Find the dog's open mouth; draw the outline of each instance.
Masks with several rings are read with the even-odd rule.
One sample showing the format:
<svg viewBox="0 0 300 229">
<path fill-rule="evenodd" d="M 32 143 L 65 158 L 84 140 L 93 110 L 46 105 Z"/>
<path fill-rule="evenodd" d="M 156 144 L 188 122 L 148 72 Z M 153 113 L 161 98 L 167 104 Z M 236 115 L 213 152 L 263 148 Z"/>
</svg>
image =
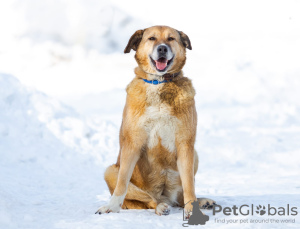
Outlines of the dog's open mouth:
<svg viewBox="0 0 300 229">
<path fill-rule="evenodd" d="M 165 71 L 168 66 L 170 65 L 173 60 L 174 57 L 173 57 L 169 60 L 166 59 L 168 58 L 162 57 L 157 60 L 153 60 L 150 56 L 150 58 L 153 64 L 156 68 L 157 70 L 161 72 Z"/>
</svg>

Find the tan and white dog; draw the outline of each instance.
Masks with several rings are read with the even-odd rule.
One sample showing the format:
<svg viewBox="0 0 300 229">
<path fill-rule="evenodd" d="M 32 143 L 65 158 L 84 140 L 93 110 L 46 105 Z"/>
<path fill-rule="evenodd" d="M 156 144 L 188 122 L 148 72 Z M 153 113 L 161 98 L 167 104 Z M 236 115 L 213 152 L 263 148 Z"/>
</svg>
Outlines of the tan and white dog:
<svg viewBox="0 0 300 229">
<path fill-rule="evenodd" d="M 169 206 L 181 206 L 190 201 L 184 208 L 187 215 L 192 211 L 191 201 L 196 200 L 194 180 L 198 167 L 198 155 L 194 148 L 196 134 L 197 118 L 194 99 L 195 91 L 189 78 L 183 76 L 182 70 L 186 60 L 186 49 L 192 49 L 188 36 L 182 32 L 166 26 L 156 26 L 137 31 L 132 35 L 124 52 L 128 54 L 132 48 L 136 52 L 135 58 L 139 66 L 135 68 L 135 77 L 127 87 L 127 95 L 119 137 L 120 145 L 120 150 L 117 162 L 106 169 L 104 177 L 112 196 L 108 204 L 100 208 L 96 213 L 119 212 L 121 208 L 126 209 L 154 209 L 157 215 L 169 214 Z M 206 198 L 198 198 L 201 208 L 212 208 L 214 201 Z"/>
</svg>

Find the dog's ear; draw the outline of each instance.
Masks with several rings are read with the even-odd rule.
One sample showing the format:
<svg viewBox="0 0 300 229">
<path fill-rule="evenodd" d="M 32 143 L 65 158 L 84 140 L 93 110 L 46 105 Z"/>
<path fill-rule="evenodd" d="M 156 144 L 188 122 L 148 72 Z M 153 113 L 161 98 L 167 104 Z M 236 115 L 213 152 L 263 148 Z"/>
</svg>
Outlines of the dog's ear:
<svg viewBox="0 0 300 229">
<path fill-rule="evenodd" d="M 135 52 L 137 50 L 138 46 L 139 45 L 141 41 L 143 36 L 144 30 L 137 30 L 131 37 L 129 40 L 129 41 L 124 51 L 124 53 L 129 53 L 132 48 Z"/>
<path fill-rule="evenodd" d="M 189 49 L 189 50 L 193 50 L 192 49 L 191 43 L 189 38 L 186 34 L 181 31 L 178 31 L 178 32 L 180 36 L 181 41 L 185 47 Z"/>
</svg>

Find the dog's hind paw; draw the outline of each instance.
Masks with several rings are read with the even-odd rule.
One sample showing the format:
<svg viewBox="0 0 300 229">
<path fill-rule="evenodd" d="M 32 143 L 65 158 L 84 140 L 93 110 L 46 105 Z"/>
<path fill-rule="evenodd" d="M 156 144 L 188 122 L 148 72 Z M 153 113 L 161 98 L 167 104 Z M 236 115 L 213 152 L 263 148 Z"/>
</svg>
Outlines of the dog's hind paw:
<svg viewBox="0 0 300 229">
<path fill-rule="evenodd" d="M 165 203 L 161 203 L 159 204 L 158 204 L 155 210 L 155 212 L 156 214 L 161 216 L 162 215 L 169 215 L 170 211 L 169 205 Z"/>
<path fill-rule="evenodd" d="M 200 208 L 203 209 L 212 209 L 215 204 L 216 206 L 216 202 L 214 200 L 207 198 L 197 198 L 197 199 L 199 203 Z"/>
</svg>

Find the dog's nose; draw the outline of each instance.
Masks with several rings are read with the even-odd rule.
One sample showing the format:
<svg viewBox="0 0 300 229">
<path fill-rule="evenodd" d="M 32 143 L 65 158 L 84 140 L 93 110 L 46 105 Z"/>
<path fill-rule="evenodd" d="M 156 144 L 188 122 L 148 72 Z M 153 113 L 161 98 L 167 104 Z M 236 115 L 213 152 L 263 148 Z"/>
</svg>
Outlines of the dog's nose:
<svg viewBox="0 0 300 229">
<path fill-rule="evenodd" d="M 168 51 L 166 46 L 164 45 L 159 45 L 157 48 L 158 53 L 161 54 L 166 54 Z"/>
</svg>

